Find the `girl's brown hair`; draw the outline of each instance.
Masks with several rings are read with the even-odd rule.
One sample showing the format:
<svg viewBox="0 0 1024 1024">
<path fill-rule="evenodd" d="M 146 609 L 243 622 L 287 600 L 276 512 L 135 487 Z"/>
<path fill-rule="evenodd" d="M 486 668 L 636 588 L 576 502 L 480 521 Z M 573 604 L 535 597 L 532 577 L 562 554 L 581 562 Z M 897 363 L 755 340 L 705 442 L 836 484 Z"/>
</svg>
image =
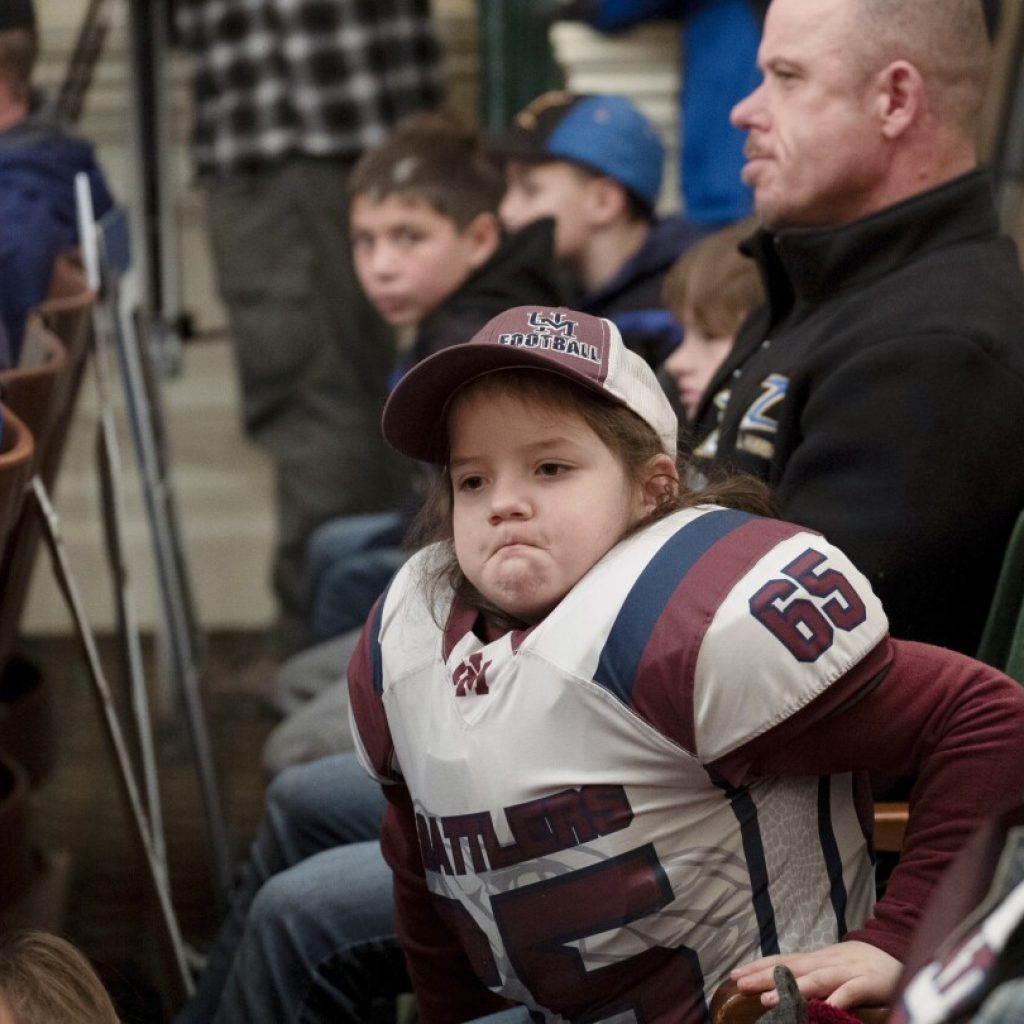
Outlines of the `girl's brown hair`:
<svg viewBox="0 0 1024 1024">
<path fill-rule="evenodd" d="M 16 1024 L 118 1024 L 118 1018 L 108 994 L 87 959 L 71 944 L 58 936 L 38 931 L 22 931 L 0 934 L 0 998 L 9 1009 Z"/>
<path fill-rule="evenodd" d="M 578 414 L 622 464 L 628 480 L 636 487 L 641 486 L 643 470 L 652 458 L 665 452 L 654 429 L 631 410 L 607 400 L 558 375 L 543 371 L 517 369 L 491 373 L 473 382 L 462 392 L 489 395 L 514 395 L 526 403 Z M 459 601 L 481 611 L 503 628 L 517 628 L 525 625 L 487 601 L 465 577 L 456 559 L 453 541 L 453 502 L 450 476 L 445 470 L 436 478 L 410 534 L 410 544 L 416 548 L 440 542 L 442 554 L 426 583 L 434 591 L 449 586 Z M 667 477 L 657 506 L 645 517 L 633 525 L 624 537 L 674 512 L 701 504 L 716 504 L 766 516 L 778 514 L 767 487 L 752 477 L 733 476 L 697 489 L 679 486 Z M 687 479 L 687 465 L 678 465 L 680 481 Z"/>
</svg>

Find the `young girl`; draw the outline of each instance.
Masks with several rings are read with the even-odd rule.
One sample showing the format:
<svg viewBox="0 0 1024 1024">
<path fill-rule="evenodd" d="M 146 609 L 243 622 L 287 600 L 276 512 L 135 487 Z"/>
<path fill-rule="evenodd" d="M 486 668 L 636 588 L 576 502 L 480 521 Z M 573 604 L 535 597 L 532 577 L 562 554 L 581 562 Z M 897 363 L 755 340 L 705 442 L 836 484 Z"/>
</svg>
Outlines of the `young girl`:
<svg viewBox="0 0 1024 1024">
<path fill-rule="evenodd" d="M 397 386 L 384 412 L 384 434 L 398 450 L 447 469 L 431 513 L 437 539 L 410 560 L 375 607 L 349 671 L 354 731 L 365 766 L 383 783 L 390 805 L 381 842 L 394 872 L 398 925 L 424 1022 L 469 1020 L 512 1000 L 543 1020 L 704 1022 L 711 992 L 733 967 L 764 956 L 741 980 L 747 990 L 768 991 L 775 955 L 817 949 L 788 959 L 806 995 L 830 997 L 837 1005 L 882 1001 L 891 994 L 918 909 L 980 810 L 1014 791 L 1024 735 L 1024 692 L 992 669 L 944 650 L 889 640 L 883 611 L 856 567 L 822 537 L 799 527 L 710 503 L 711 495 L 680 493 L 675 457 L 677 423 L 652 371 L 624 347 L 613 324 L 569 310 L 520 307 L 496 317 L 470 341 L 422 362 Z M 903 861 L 872 913 L 871 809 L 862 769 L 919 773 Z M 716 499 L 765 509 L 763 495 L 734 484 Z"/>
</svg>

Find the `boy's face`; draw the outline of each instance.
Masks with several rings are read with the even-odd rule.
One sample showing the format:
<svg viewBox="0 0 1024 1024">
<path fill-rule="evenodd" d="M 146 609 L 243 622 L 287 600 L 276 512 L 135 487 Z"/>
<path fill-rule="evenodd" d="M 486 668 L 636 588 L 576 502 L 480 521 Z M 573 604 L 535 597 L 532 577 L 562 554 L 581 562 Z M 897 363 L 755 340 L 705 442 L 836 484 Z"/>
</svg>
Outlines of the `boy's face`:
<svg viewBox="0 0 1024 1024">
<path fill-rule="evenodd" d="M 485 598 L 509 614 L 527 623 L 540 622 L 646 510 L 644 494 L 631 484 L 620 461 L 578 414 L 517 396 L 470 390 L 456 398 L 449 419 L 451 453 L 449 465 L 453 495 L 454 552 L 466 577 Z"/>
<path fill-rule="evenodd" d="M 684 341 L 665 360 L 664 367 L 676 385 L 680 405 L 684 411 L 687 419 L 692 421 L 701 397 L 719 367 L 731 350 L 735 335 L 707 337 L 692 316 L 685 312 L 681 318 L 684 329 Z"/>
<path fill-rule="evenodd" d="M 388 323 L 394 326 L 415 325 L 460 287 L 469 275 L 489 258 L 494 249 L 496 236 L 488 231 L 486 240 L 479 229 L 484 213 L 462 231 L 450 217 L 442 215 L 423 199 L 390 196 L 378 202 L 361 195 L 354 198 L 349 214 L 354 266 L 363 291 Z"/>
<path fill-rule="evenodd" d="M 588 187 L 593 178 L 572 164 L 564 161 L 554 161 L 542 163 L 526 163 L 511 161 L 506 166 L 506 191 L 499 209 L 499 218 L 508 230 L 515 231 L 540 218 L 550 217 L 555 220 L 554 246 L 556 260 L 570 263 L 581 255 L 588 235 Z"/>
</svg>

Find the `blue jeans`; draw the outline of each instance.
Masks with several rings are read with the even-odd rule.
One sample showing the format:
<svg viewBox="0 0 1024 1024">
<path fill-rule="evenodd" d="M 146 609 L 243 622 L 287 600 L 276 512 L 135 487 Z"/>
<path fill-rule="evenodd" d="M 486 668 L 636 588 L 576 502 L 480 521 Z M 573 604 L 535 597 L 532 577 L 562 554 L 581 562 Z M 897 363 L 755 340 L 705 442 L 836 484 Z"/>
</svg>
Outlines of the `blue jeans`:
<svg viewBox="0 0 1024 1024">
<path fill-rule="evenodd" d="M 350 630 L 361 628 L 373 604 L 395 572 L 409 556 L 400 546 L 406 524 L 400 513 L 381 514 L 341 517 L 319 527 L 312 535 L 307 554 L 307 577 L 309 582 L 313 637 L 315 642 L 327 640 Z"/>
<path fill-rule="evenodd" d="M 385 803 L 379 788 L 363 771 L 352 753 L 345 753 L 286 769 L 268 787 L 266 811 L 225 921 L 215 941 L 195 995 L 176 1019 L 176 1024 L 308 1024 L 326 1020 L 351 1024 L 366 1021 L 371 1000 L 410 990 L 394 927 L 390 870 L 384 862 L 377 839 Z"/>
</svg>

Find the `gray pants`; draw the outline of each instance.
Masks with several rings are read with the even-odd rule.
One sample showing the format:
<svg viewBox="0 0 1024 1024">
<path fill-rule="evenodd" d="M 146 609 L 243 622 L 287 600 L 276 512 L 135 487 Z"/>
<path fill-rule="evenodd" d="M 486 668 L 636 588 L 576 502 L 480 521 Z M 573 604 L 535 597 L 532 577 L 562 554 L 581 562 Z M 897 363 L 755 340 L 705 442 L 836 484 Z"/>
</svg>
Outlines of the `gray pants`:
<svg viewBox="0 0 1024 1024">
<path fill-rule="evenodd" d="M 394 352 L 392 335 L 362 295 L 352 269 L 348 236 L 346 188 L 348 161 L 292 157 L 278 166 L 213 184 L 208 191 L 208 218 L 220 292 L 228 310 L 240 378 L 245 427 L 249 436 L 272 453 L 276 470 L 277 532 L 273 582 L 281 610 L 280 639 L 283 654 L 301 648 L 307 640 L 308 620 L 304 563 L 307 540 L 314 527 L 336 516 L 393 509 L 404 492 L 405 472 L 402 463 L 382 443 L 379 420 Z"/>
</svg>

